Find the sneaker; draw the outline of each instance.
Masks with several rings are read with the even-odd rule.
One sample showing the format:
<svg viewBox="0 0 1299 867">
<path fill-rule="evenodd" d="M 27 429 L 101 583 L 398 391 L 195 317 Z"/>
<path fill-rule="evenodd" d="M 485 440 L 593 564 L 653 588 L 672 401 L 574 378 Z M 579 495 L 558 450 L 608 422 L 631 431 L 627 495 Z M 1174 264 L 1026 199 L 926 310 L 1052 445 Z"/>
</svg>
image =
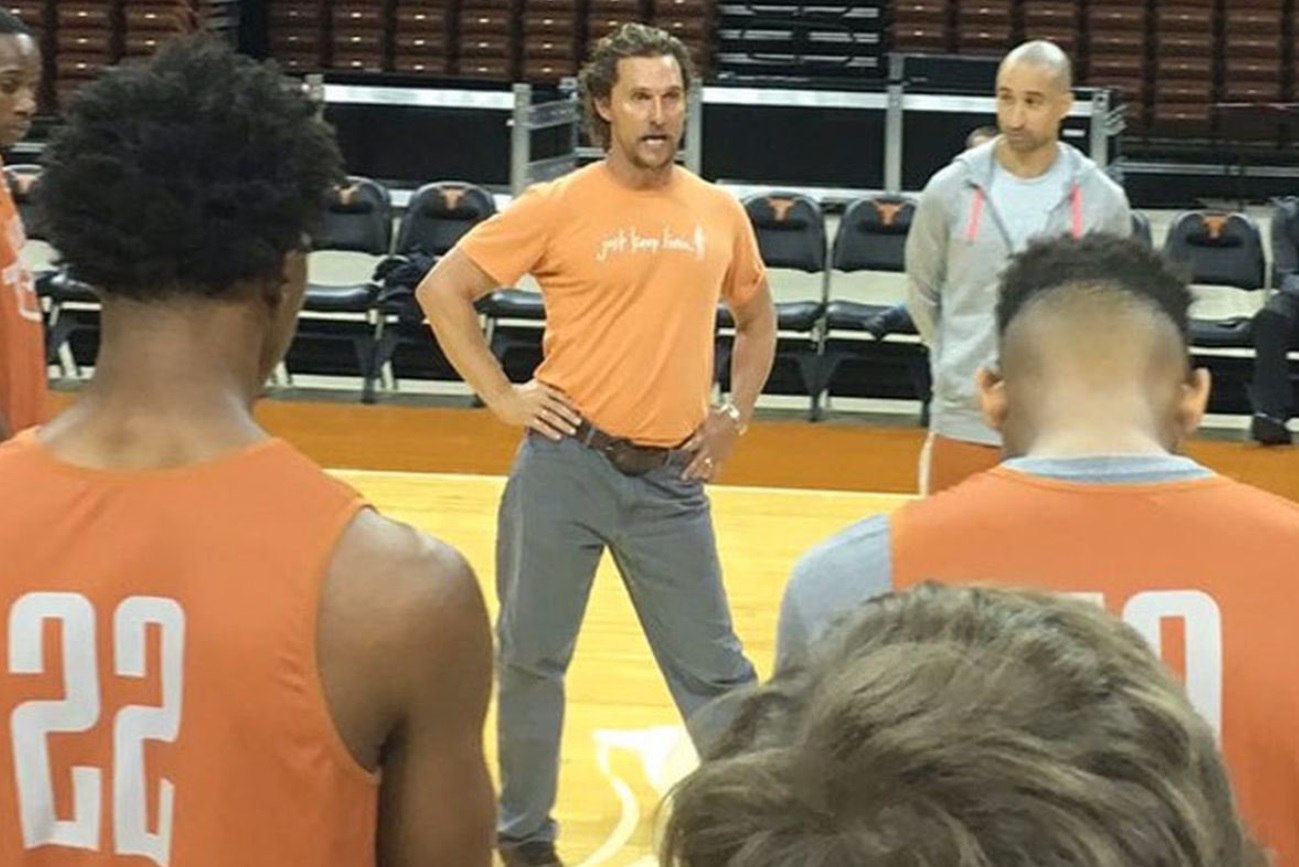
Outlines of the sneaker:
<svg viewBox="0 0 1299 867">
<path fill-rule="evenodd" d="M 553 841 L 533 841 L 500 849 L 500 854 L 505 867 L 563 867 L 563 863 L 558 856 Z"/>
<path fill-rule="evenodd" d="M 1263 445 L 1290 445 L 1294 440 L 1284 421 L 1262 414 L 1254 414 L 1251 423 L 1251 438 Z"/>
</svg>

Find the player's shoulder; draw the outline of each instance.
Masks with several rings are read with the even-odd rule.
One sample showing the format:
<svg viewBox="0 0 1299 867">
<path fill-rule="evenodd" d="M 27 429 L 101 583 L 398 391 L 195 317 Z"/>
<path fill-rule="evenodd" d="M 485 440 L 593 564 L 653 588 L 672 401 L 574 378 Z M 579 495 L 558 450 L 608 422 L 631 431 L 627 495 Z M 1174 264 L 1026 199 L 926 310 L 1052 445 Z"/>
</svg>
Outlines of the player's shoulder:
<svg viewBox="0 0 1299 867">
<path fill-rule="evenodd" d="M 364 498 L 354 487 L 322 468 L 320 464 L 292 444 L 278 437 L 273 437 L 244 452 L 238 472 L 213 477 L 216 486 L 232 486 L 237 490 L 255 481 L 264 503 L 274 504 L 274 508 L 285 508 L 294 503 L 306 501 L 321 512 L 353 510 Z"/>
<path fill-rule="evenodd" d="M 336 547 L 330 569 L 330 582 L 349 598 L 361 600 L 353 612 L 356 618 L 395 622 L 456 616 L 458 610 L 477 604 L 478 584 L 467 561 L 454 547 L 410 525 L 387 517 L 368 507 L 359 511 L 344 530 Z"/>
<path fill-rule="evenodd" d="M 1273 532 L 1285 534 L 1299 542 L 1299 503 L 1255 486 L 1222 476 L 1216 476 L 1224 500 L 1230 499 L 1230 503 L 1224 503 L 1224 511 L 1248 522 L 1255 522 L 1259 532 Z"/>
<path fill-rule="evenodd" d="M 35 449 L 34 431 L 22 431 L 7 439 L 0 440 L 0 467 L 7 467 L 27 460 Z"/>
</svg>

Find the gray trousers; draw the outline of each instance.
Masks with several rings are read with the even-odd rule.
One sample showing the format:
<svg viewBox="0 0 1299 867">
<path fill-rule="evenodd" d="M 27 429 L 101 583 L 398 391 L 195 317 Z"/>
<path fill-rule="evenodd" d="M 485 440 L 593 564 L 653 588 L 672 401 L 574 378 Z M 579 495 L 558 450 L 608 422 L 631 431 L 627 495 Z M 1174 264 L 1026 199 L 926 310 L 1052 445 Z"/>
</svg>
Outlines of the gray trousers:
<svg viewBox="0 0 1299 867">
<path fill-rule="evenodd" d="M 560 742 L 564 711 L 564 682 L 602 551 L 609 548 L 681 717 L 687 720 L 706 703 L 756 679 L 733 628 L 720 572 L 708 500 L 701 482 L 680 480 L 681 467 L 661 468 L 639 477 L 625 477 L 601 455 L 570 439 L 555 442 L 528 434 L 518 453 L 500 506 L 497 551 L 499 705 L 498 740 L 502 791 L 498 824 L 498 840 L 503 847 L 556 838 L 557 827 L 550 815 L 557 793 Z"/>
</svg>

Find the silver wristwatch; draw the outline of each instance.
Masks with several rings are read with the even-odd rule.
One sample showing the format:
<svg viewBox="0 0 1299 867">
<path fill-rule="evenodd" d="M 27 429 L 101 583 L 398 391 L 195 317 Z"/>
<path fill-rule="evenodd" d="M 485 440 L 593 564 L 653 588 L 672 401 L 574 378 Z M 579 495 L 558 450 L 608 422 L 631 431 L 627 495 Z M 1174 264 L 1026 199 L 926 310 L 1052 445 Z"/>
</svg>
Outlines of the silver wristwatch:
<svg viewBox="0 0 1299 867">
<path fill-rule="evenodd" d="M 741 411 L 734 403 L 728 400 L 719 406 L 718 410 L 729 417 L 733 421 L 737 428 L 739 434 L 742 435 L 747 431 L 749 425 L 743 424 Z"/>
</svg>

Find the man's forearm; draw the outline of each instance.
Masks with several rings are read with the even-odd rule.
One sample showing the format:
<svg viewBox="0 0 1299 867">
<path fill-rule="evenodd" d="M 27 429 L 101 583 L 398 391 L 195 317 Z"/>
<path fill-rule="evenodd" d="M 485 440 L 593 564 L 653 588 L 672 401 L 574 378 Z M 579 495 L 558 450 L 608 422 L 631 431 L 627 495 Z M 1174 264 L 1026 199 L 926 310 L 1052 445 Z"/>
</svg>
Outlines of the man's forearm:
<svg viewBox="0 0 1299 867">
<path fill-rule="evenodd" d="M 769 323 L 756 323 L 750 326 L 737 328 L 731 360 L 731 399 L 740 411 L 743 423 L 747 424 L 752 415 L 756 401 L 766 383 L 773 364 L 777 337 L 774 319 Z"/>
<path fill-rule="evenodd" d="M 931 346 L 936 328 L 936 320 L 937 304 L 926 296 L 925 292 L 918 287 L 913 281 L 909 281 L 905 306 L 922 341 L 926 346 Z"/>
<path fill-rule="evenodd" d="M 946 279 L 946 259 L 950 238 L 945 212 L 946 204 L 927 189 L 919 201 L 905 245 L 906 292 L 905 304 L 924 345 L 932 346 L 936 330 L 940 291 Z"/>
<path fill-rule="evenodd" d="M 489 406 L 511 391 L 512 385 L 506 376 L 499 361 L 495 357 L 479 324 L 478 315 L 471 302 L 456 296 L 429 292 L 418 299 L 433 329 L 440 347 L 458 373 L 482 400 Z"/>
</svg>

